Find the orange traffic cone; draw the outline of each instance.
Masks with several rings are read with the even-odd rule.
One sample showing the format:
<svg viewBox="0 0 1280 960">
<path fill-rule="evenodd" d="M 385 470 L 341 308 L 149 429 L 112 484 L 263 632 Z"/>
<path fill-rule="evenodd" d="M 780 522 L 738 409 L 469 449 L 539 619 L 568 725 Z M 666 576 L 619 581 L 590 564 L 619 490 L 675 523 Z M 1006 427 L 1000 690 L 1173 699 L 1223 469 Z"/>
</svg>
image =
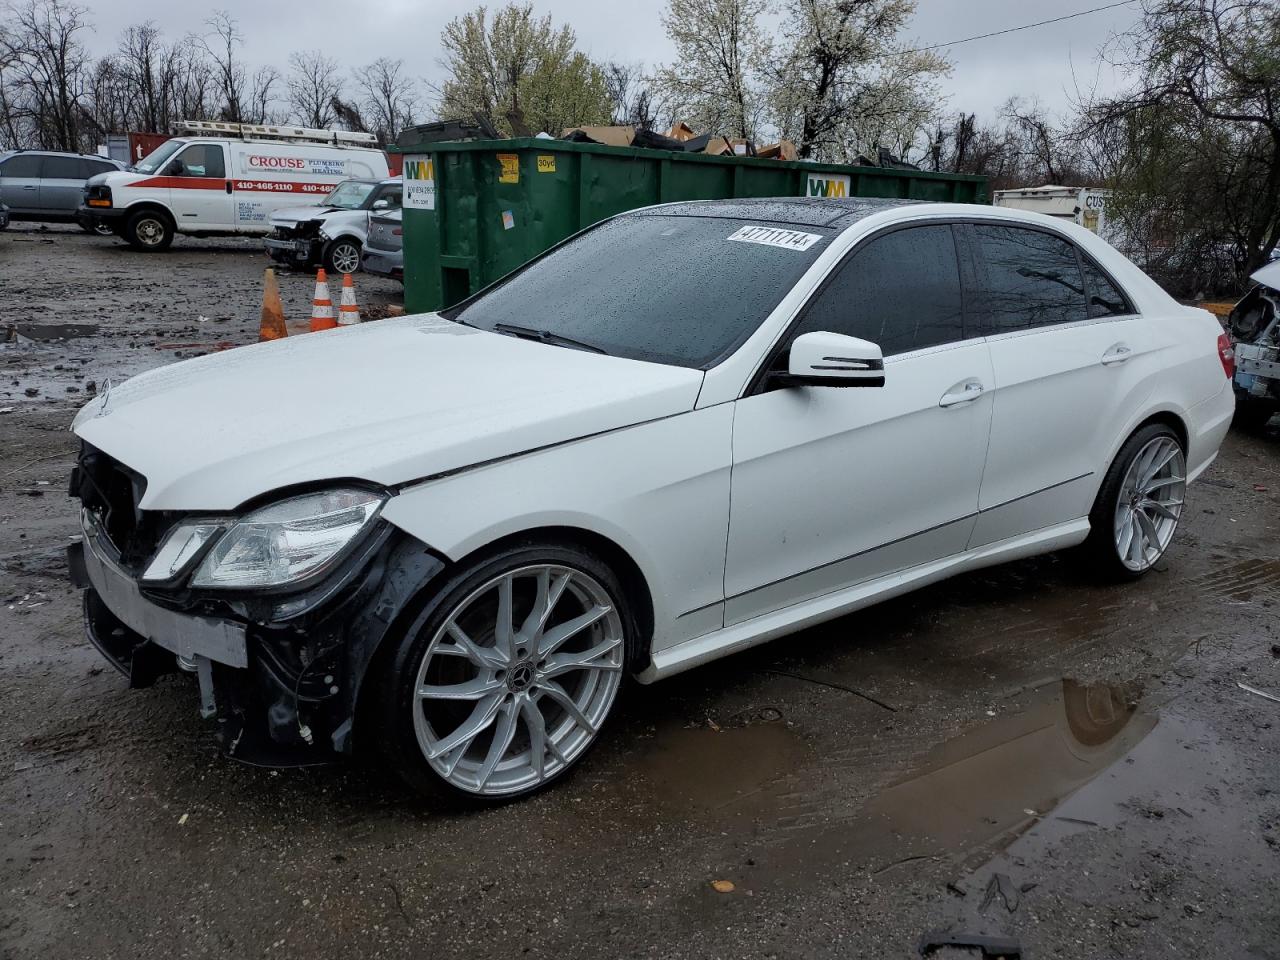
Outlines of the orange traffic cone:
<svg viewBox="0 0 1280 960">
<path fill-rule="evenodd" d="M 281 298 L 273 268 L 267 268 L 264 273 L 264 292 L 261 311 L 259 342 L 282 339 L 288 335 Z"/>
<path fill-rule="evenodd" d="M 361 318 L 355 299 L 355 294 L 353 278 L 351 274 L 343 274 L 342 292 L 338 318 L 338 325 L 360 324 Z"/>
<path fill-rule="evenodd" d="M 327 284 L 327 278 L 324 269 L 320 268 L 317 273 L 316 283 L 310 325 L 311 332 L 335 328 L 337 324 L 334 315 L 334 311 Z"/>
</svg>

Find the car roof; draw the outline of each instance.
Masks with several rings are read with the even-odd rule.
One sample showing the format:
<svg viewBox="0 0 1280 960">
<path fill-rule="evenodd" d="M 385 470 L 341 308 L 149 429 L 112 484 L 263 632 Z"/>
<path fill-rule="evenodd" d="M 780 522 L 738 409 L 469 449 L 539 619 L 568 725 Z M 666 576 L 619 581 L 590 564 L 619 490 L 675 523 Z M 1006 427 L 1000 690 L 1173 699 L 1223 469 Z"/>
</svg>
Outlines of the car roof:
<svg viewBox="0 0 1280 960">
<path fill-rule="evenodd" d="M 32 154 L 52 156 L 70 156 L 78 158 L 96 160 L 116 164 L 121 164 L 121 162 L 109 157 L 92 154 L 34 148 L 5 151 L 0 151 L 0 156 L 9 156 L 19 154 Z"/>
<path fill-rule="evenodd" d="M 684 201 L 645 208 L 637 213 L 647 215 L 716 217 L 730 219 L 761 220 L 799 225 L 840 229 L 879 212 L 918 204 L 923 201 L 876 198 L 854 198 L 784 197 L 780 198 L 744 198 L 728 200 Z"/>
</svg>

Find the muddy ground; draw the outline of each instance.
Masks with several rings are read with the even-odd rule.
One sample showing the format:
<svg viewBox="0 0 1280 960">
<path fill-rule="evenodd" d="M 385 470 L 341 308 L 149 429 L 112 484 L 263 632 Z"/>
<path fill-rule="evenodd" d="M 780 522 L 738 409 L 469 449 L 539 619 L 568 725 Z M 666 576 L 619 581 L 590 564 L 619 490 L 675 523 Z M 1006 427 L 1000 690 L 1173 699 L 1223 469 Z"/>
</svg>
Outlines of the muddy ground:
<svg viewBox="0 0 1280 960">
<path fill-rule="evenodd" d="M 915 956 L 927 931 L 998 936 L 1016 942 L 1027 957 L 1280 958 L 1280 705 L 1239 685 L 1280 695 L 1280 433 L 1230 436 L 1216 465 L 1191 489 L 1180 535 L 1160 569 L 1134 586 L 1099 586 L 1067 556 L 1050 556 L 964 577 L 649 688 L 636 688 L 597 750 L 570 779 L 531 801 L 472 813 L 438 808 L 410 797 L 391 776 L 365 765 L 279 774 L 236 766 L 215 754 L 191 684 L 176 676 L 132 693 L 81 637 L 78 594 L 67 585 L 62 550 L 77 528 L 64 488 L 74 446 L 65 426 L 94 383 L 254 337 L 264 261 L 251 242 L 178 240 L 170 254 L 147 256 L 71 230 L 0 232 L 0 324 L 97 324 L 65 342 L 18 342 L 0 350 L 0 957 L 12 958 L 289 956 L 432 957 L 894 958 Z M 299 274 L 280 281 L 292 320 L 304 321 L 312 280 Z M 361 301 L 385 305 L 398 299 L 399 285 L 360 278 Z"/>
</svg>

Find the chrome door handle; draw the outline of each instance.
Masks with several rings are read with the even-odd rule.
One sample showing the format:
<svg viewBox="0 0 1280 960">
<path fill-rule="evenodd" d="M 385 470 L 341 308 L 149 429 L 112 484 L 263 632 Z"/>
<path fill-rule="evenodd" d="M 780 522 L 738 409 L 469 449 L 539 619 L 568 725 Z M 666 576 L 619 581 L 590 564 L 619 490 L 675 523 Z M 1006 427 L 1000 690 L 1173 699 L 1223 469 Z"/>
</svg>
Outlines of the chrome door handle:
<svg viewBox="0 0 1280 960">
<path fill-rule="evenodd" d="M 1100 361 L 1102 365 L 1111 365 L 1123 363 L 1132 357 L 1132 350 L 1126 344 L 1120 343 L 1112 346 L 1104 353 Z"/>
<path fill-rule="evenodd" d="M 984 386 L 980 381 L 971 380 L 944 394 L 939 401 L 939 406 L 944 408 L 974 401 L 980 397 L 984 391 Z"/>
</svg>

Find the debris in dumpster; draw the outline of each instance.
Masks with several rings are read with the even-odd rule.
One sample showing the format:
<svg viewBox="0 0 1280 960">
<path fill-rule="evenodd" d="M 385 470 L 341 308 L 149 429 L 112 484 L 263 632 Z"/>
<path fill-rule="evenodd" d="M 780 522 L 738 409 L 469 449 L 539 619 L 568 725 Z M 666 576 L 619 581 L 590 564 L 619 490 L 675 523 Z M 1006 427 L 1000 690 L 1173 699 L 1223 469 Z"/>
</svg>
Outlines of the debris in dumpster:
<svg viewBox="0 0 1280 960">
<path fill-rule="evenodd" d="M 917 949 L 920 957 L 927 957 L 941 948 L 952 947 L 980 950 L 982 958 L 992 960 L 1019 960 L 1023 956 L 1019 943 L 1016 939 L 973 934 L 936 931 L 924 934 L 921 939 Z"/>
<path fill-rule="evenodd" d="M 1245 691 L 1273 702 L 1280 703 L 1280 696 L 1261 690 L 1239 681 L 1237 681 L 1237 687 Z"/>
<path fill-rule="evenodd" d="M 282 302 L 274 270 L 267 267 L 264 272 L 264 291 L 261 309 L 259 341 L 268 341 L 288 337 L 288 332 Z"/>
<path fill-rule="evenodd" d="M 629 126 L 582 126 L 580 127 L 569 127 L 562 131 L 561 138 L 573 142 L 591 142 L 613 146 L 631 146 L 636 134 L 636 128 Z"/>
</svg>

